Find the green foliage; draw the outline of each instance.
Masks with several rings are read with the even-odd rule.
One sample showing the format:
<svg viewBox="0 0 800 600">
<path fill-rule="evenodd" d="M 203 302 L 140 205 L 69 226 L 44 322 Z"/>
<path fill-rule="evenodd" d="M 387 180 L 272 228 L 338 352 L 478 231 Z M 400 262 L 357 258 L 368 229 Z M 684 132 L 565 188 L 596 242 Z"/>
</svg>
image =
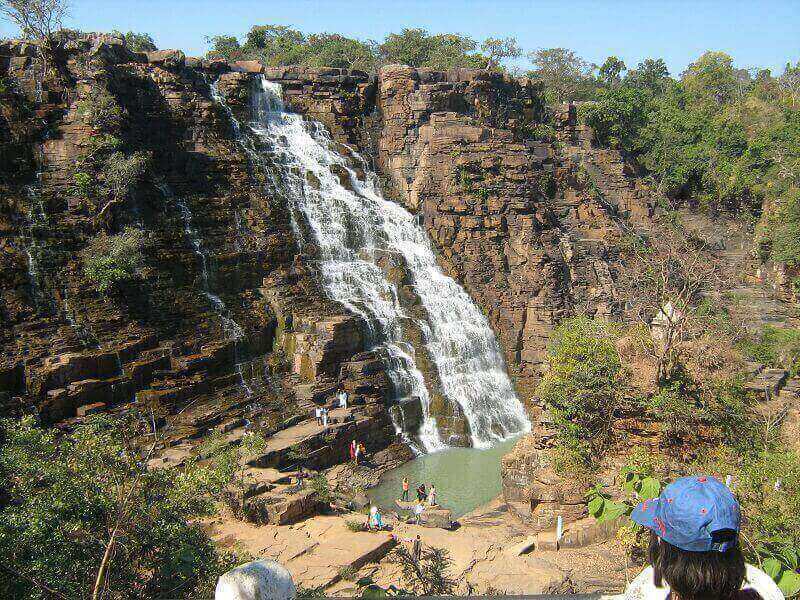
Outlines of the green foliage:
<svg viewBox="0 0 800 600">
<path fill-rule="evenodd" d="M 598 523 L 612 521 L 624 515 L 629 515 L 637 503 L 643 500 L 659 497 L 662 486 L 661 481 L 652 475 L 639 471 L 635 465 L 627 465 L 620 471 L 621 491 L 621 500 L 614 500 L 602 485 L 595 485 L 587 494 L 587 507 L 590 515 L 594 517 Z"/>
<path fill-rule="evenodd" d="M 452 567 L 452 562 L 446 549 L 424 546 L 422 550 L 420 560 L 416 560 L 405 546 L 398 546 L 393 554 L 392 560 L 400 566 L 404 580 L 414 593 L 413 595 L 432 596 L 442 596 L 453 595 L 457 585 L 457 581 L 449 573 Z"/>
<path fill-rule="evenodd" d="M 144 232 L 136 228 L 128 227 L 118 234 L 112 235 L 100 235 L 92 239 L 81 253 L 85 273 L 88 279 L 96 285 L 99 291 L 105 293 L 112 290 L 121 283 L 130 281 L 140 276 L 144 263 L 143 249 L 145 241 Z"/>
<path fill-rule="evenodd" d="M 600 523 L 612 521 L 630 512 L 629 508 L 625 503 L 615 501 L 607 494 L 602 486 L 597 485 L 588 492 L 587 497 L 587 506 L 589 514 L 593 517 Z"/>
<path fill-rule="evenodd" d="M 122 152 L 114 152 L 107 157 L 102 166 L 100 177 L 103 183 L 103 188 L 114 200 L 124 201 L 138 184 L 142 176 L 150 165 L 151 156 L 144 152 L 138 151 L 127 155 Z"/>
<path fill-rule="evenodd" d="M 364 531 L 364 524 L 360 522 L 354 521 L 349 521 L 349 520 L 345 523 L 348 530 L 354 532 L 360 532 Z"/>
<path fill-rule="evenodd" d="M 105 417 L 95 417 L 66 434 L 36 427 L 29 418 L 20 422 L 3 421 L 0 451 L 0 485 L 5 492 L 0 515 L 0 549 L 5 569 L 0 570 L 0 597 L 30 599 L 55 597 L 45 587 L 64 597 L 82 598 L 91 590 L 112 531 L 117 528 L 117 537 L 104 585 L 110 597 L 139 598 L 190 597 L 207 593 L 216 576 L 231 565 L 216 552 L 210 539 L 192 519 L 210 512 L 202 469 L 193 465 L 183 470 L 144 468 L 147 453 L 127 438 L 135 425 Z"/>
<path fill-rule="evenodd" d="M 242 56 L 242 48 L 240 43 L 235 36 L 231 36 L 219 35 L 221 36 L 206 37 L 205 40 L 211 47 L 207 53 L 208 58 L 220 58 L 231 61 L 239 60 Z"/>
<path fill-rule="evenodd" d="M 599 452 L 608 440 L 611 416 L 622 400 L 622 364 L 615 344 L 617 336 L 608 323 L 583 317 L 577 317 L 563 321 L 552 333 L 548 350 L 548 370 L 537 389 L 537 395 L 544 403 L 552 415 L 561 443 L 589 459 Z"/>
<path fill-rule="evenodd" d="M 361 41 L 336 34 L 323 33 L 311 35 L 306 40 L 306 54 L 302 61 L 304 65 L 315 67 L 331 67 L 355 69 L 373 71 L 376 65 L 376 59 L 370 46 Z"/>
<path fill-rule="evenodd" d="M 327 478 L 322 474 L 318 474 L 312 478 L 311 483 L 313 488 L 318 495 L 321 502 L 327 503 L 331 502 L 333 498 Z"/>
<path fill-rule="evenodd" d="M 625 86 L 626 87 L 615 87 L 604 92 L 597 103 L 585 105 L 581 108 L 581 114 L 586 123 L 591 126 L 599 143 L 615 148 L 626 149 L 634 147 L 641 128 L 646 124 L 649 108 L 650 96 L 648 92 L 637 88 Z"/>
<path fill-rule="evenodd" d="M 478 44 L 471 38 L 455 34 L 440 34 L 432 35 L 423 29 L 410 29 L 406 28 L 399 33 L 390 33 L 378 47 L 378 54 L 382 63 L 397 63 L 411 66 L 443 70 L 460 67 L 469 68 L 484 68 L 487 64 L 487 58 L 475 52 Z M 494 47 L 497 40 L 492 40 Z"/>
<path fill-rule="evenodd" d="M 798 567 L 797 558 L 800 551 L 800 458 L 796 453 L 778 445 L 763 445 L 752 442 L 749 447 L 736 449 L 723 448 L 697 465 L 695 470 L 716 473 L 723 479 L 728 473 L 733 475 L 733 490 L 740 503 L 744 517 L 742 527 L 743 548 L 748 561 L 759 565 L 773 577 L 787 596 L 798 593 L 798 580 L 793 574 Z"/>
<path fill-rule="evenodd" d="M 582 59 L 573 52 L 564 48 L 539 49 L 527 55 L 535 67 L 530 73 L 530 76 L 543 82 L 545 86 L 545 94 L 550 102 L 563 102 L 567 100 L 583 100 L 593 98 L 596 86 L 596 81 L 592 76 L 593 66 Z"/>
<path fill-rule="evenodd" d="M 512 37 L 504 38 L 487 38 L 481 45 L 481 50 L 487 61 L 485 68 L 495 70 L 501 69 L 503 62 L 511 58 L 517 58 L 522 55 L 522 51 L 516 39 Z"/>
<path fill-rule="evenodd" d="M 770 220 L 769 235 L 772 246 L 771 256 L 774 260 L 786 263 L 790 267 L 800 266 L 800 189 L 795 188 L 788 192 Z"/>
<path fill-rule="evenodd" d="M 759 336 L 739 340 L 739 348 L 747 359 L 764 364 L 770 367 L 788 369 L 793 376 L 800 373 L 800 330 L 780 328 L 772 326 L 766 326 Z"/>
<path fill-rule="evenodd" d="M 125 112 L 111 93 L 104 87 L 95 84 L 89 91 L 77 104 L 78 115 L 97 130 L 107 132 L 116 132 L 121 128 L 126 116 Z"/>
<path fill-rule="evenodd" d="M 622 78 L 622 74 L 626 69 L 626 65 L 622 60 L 615 56 L 609 56 L 606 60 L 599 68 L 598 75 L 598 79 L 603 86 L 607 88 L 614 88 L 620 85 Z"/>
<path fill-rule="evenodd" d="M 88 198 L 94 186 L 94 178 L 89 174 L 85 172 L 77 172 L 74 176 L 75 185 L 80 196 Z"/>
<path fill-rule="evenodd" d="M 149 34 L 130 31 L 123 33 L 114 29 L 111 34 L 122 38 L 129 49 L 135 52 L 148 52 L 158 50 L 153 39 Z"/>
</svg>

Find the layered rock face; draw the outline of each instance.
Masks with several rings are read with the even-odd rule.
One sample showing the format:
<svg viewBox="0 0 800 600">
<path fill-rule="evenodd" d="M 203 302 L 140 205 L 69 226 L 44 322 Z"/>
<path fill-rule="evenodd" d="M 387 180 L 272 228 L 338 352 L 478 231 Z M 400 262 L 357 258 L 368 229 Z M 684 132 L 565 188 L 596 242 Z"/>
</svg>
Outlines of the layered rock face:
<svg viewBox="0 0 800 600">
<path fill-rule="evenodd" d="M 0 386 L 7 412 L 35 411 L 48 423 L 75 419 L 91 412 L 153 406 L 166 416 L 180 414 L 181 440 L 242 418 L 257 404 L 261 421 L 274 431 L 309 413 L 342 386 L 362 406 L 372 448 L 384 447 L 394 437 L 384 405 L 393 396 L 385 358 L 369 350 L 363 321 L 326 297 L 313 259 L 299 250 L 285 200 L 275 194 L 274 175 L 253 159 L 253 139 L 241 139 L 241 125 L 251 120 L 252 91 L 260 76 L 280 83 L 287 108 L 325 125 L 345 156 L 356 151 L 373 161 L 386 193 L 417 216 L 432 240 L 442 269 L 464 287 L 489 319 L 521 397 L 528 402 L 539 375 L 549 332 L 560 319 L 576 312 L 608 316 L 618 309 L 613 282 L 618 240 L 629 231 L 646 225 L 650 210 L 647 198 L 618 154 L 592 149 L 588 132 L 576 124 L 574 107 L 547 109 L 535 84 L 481 71 L 434 72 L 398 66 L 385 67 L 376 77 L 357 71 L 288 67 L 269 70 L 254 62 L 228 63 L 187 58 L 177 50 L 135 55 L 114 38 L 94 37 L 71 42 L 64 63 L 65 78 L 41 80 L 32 46 L 13 42 L 0 46 L 0 71 L 18 83 L 18 90 L 4 92 L 2 129 L 10 133 L 1 145 L 3 201 L 0 223 L 8 234 L 0 257 L 6 277 L 0 286 L 4 324 Z M 99 89 L 108 92 L 125 112 L 120 141 L 127 152 L 147 152 L 151 166 L 124 203 L 78 194 L 75 177 L 78 164 L 93 153 L 100 137 L 81 109 Z M 121 230 L 127 224 L 146 230 L 146 276 L 111 294 L 100 293 L 86 278 L 79 254 L 97 234 Z M 462 415 L 450 407 L 439 407 L 441 424 L 454 435 L 465 435 Z M 345 458 L 339 443 L 324 465 Z M 423 370 L 434 371 L 429 357 L 420 352 Z M 411 331 L 412 343 L 420 349 L 423 333 Z M 413 315 L 415 297 L 403 298 Z"/>
<path fill-rule="evenodd" d="M 217 427 L 236 428 L 253 422 L 273 432 L 307 417 L 339 387 L 350 391 L 352 403 L 359 405 L 356 430 L 374 451 L 394 441 L 394 432 L 382 404 L 391 392 L 382 361 L 367 351 L 359 320 L 325 297 L 313 268 L 300 257 L 286 208 L 271 192 L 267 180 L 238 139 L 229 114 L 213 98 L 209 84 L 223 67 L 168 50 L 147 56 L 130 53 L 116 38 L 97 36 L 70 42 L 62 68 L 70 77 L 45 79 L 36 71 L 35 48 L 18 42 L 0 45 L 0 74 L 16 84 L 2 94 L 2 129 L 14 134 L 3 138 L 0 223 L 5 235 L 0 247 L 0 307 L 3 319 L 0 364 L 0 396 L 6 414 L 37 413 L 44 422 L 70 422 L 96 411 L 152 410 L 171 424 L 171 445 L 197 439 Z M 149 166 L 122 203 L 109 201 L 103 193 L 79 194 L 75 175 L 104 137 L 86 117 L 86 107 L 100 90 L 108 94 L 123 112 L 119 144 L 125 153 L 141 152 L 150 157 Z M 94 237 L 129 225 L 145 231 L 143 277 L 103 294 L 87 279 L 80 255 Z M 244 111 L 251 80 L 246 73 L 233 73 L 222 95 Z M 319 461 L 323 466 L 346 459 L 347 438 L 329 457 Z M 345 81 L 334 86 L 344 98 L 349 89 Z"/>
<path fill-rule="evenodd" d="M 376 149 L 377 161 L 398 201 L 419 214 L 438 251 L 443 268 L 466 288 L 488 317 L 498 337 L 521 395 L 528 399 L 540 373 L 548 333 L 559 319 L 576 312 L 606 315 L 617 309 L 613 278 L 616 242 L 627 228 L 646 219 L 650 211 L 646 196 L 636 186 L 620 156 L 613 152 L 595 152 L 590 145 L 589 132 L 577 125 L 574 106 L 559 107 L 553 119 L 542 102 L 541 91 L 529 81 L 511 80 L 498 73 L 467 71 L 438 73 L 398 66 L 386 68 L 379 74 L 377 104 L 382 123 Z"/>
</svg>

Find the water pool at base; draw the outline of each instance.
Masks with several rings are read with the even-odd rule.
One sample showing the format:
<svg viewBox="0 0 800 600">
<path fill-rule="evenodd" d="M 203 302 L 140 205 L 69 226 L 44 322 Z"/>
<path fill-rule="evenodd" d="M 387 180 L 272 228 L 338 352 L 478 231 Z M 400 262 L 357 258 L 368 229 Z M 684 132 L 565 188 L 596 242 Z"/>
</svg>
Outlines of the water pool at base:
<svg viewBox="0 0 800 600">
<path fill-rule="evenodd" d="M 511 450 L 518 437 L 513 437 L 484 450 L 469 448 L 450 448 L 433 453 L 422 455 L 385 474 L 378 485 L 367 492 L 368 497 L 384 511 L 396 509 L 395 500 L 400 498 L 402 491 L 402 480 L 404 476 L 408 477 L 410 488 L 409 497 L 414 500 L 416 487 L 424 482 L 427 489 L 432 482 L 436 487 L 438 504 L 451 510 L 454 518 L 459 517 L 492 500 L 501 492 L 500 459 Z"/>
</svg>

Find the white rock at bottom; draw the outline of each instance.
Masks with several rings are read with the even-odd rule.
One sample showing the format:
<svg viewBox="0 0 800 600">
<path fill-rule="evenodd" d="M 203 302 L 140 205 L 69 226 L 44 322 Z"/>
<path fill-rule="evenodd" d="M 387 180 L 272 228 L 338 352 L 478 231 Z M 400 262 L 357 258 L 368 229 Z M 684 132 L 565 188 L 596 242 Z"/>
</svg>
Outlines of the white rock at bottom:
<svg viewBox="0 0 800 600">
<path fill-rule="evenodd" d="M 258 560 L 237 567 L 225 573 L 219 577 L 215 591 L 215 600 L 293 600 L 296 595 L 296 589 L 289 571 L 279 563 L 269 560 Z"/>
</svg>

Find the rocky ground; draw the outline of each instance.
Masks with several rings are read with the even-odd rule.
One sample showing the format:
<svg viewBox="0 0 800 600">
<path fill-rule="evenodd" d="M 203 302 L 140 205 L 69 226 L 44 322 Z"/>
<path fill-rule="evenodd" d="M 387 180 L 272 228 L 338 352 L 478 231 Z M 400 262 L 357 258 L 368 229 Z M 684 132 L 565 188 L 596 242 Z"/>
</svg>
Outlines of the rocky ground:
<svg viewBox="0 0 800 600">
<path fill-rule="evenodd" d="M 299 586 L 308 589 L 320 589 L 330 596 L 352 596 L 356 589 L 353 582 L 362 577 L 371 577 L 380 585 L 408 586 L 392 553 L 398 544 L 411 545 L 408 541 L 419 535 L 426 546 L 446 549 L 452 561 L 450 573 L 459 583 L 459 595 L 500 593 L 515 594 L 621 592 L 627 581 L 638 572 L 638 567 L 626 565 L 620 546 L 612 541 L 577 549 L 543 550 L 529 546 L 530 531 L 507 512 L 502 501 L 498 499 L 461 518 L 458 527 L 453 530 L 416 526 L 388 518 L 394 527 L 391 532 L 353 532 L 347 523 L 363 523 L 366 517 L 361 513 L 315 516 L 297 524 L 287 526 L 267 525 L 258 526 L 230 518 L 218 517 L 207 522 L 205 526 L 220 546 L 259 557 L 276 559 L 286 566 Z"/>
</svg>

